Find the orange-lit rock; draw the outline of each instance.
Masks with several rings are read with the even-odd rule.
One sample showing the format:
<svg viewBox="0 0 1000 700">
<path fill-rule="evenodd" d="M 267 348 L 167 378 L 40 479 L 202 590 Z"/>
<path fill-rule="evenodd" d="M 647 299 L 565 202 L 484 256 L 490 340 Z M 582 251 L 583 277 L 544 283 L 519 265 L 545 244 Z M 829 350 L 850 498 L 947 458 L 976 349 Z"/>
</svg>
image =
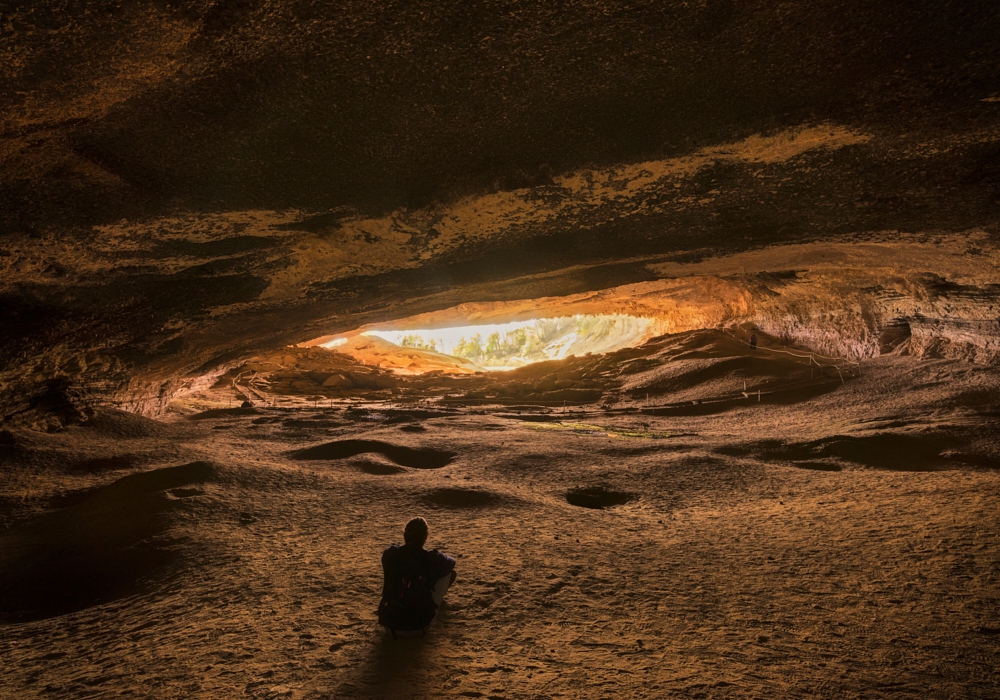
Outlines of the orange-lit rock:
<svg viewBox="0 0 1000 700">
<path fill-rule="evenodd" d="M 1000 18 L 994 2 L 821 0 L 657 2 L 190 0 L 9 0 L 0 12 L 0 697 L 331 698 L 1000 697 L 997 597 L 1000 379 Z M 459 576 L 428 636 L 394 642 L 373 624 L 381 586 L 378 557 L 412 515 L 428 516 L 434 546 L 457 555 Z M 372 339 L 365 331 L 433 328 L 580 315 L 614 318 L 587 344 L 575 330 L 523 353 L 467 352 L 486 365 L 558 357 L 502 372 Z"/>
</svg>

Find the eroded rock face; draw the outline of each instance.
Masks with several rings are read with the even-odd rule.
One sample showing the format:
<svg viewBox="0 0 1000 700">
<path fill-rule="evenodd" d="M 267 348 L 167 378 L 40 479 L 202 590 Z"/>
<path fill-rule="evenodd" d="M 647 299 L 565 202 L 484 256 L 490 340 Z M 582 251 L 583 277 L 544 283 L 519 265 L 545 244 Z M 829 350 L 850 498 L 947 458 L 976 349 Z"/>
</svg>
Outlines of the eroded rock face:
<svg viewBox="0 0 1000 700">
<path fill-rule="evenodd" d="M 767 333 L 830 355 L 855 359 L 876 357 L 891 352 L 921 356 L 960 358 L 983 363 L 995 363 L 1000 357 L 1000 256 L 985 232 L 966 232 L 960 235 L 929 237 L 882 234 L 843 243 L 818 243 L 778 246 L 691 263 L 665 262 L 648 264 L 647 269 L 661 279 L 573 295 L 512 301 L 465 304 L 392 322 L 393 328 L 412 329 L 584 314 L 623 313 L 654 319 L 653 335 L 676 333 L 698 329 L 752 324 Z"/>
<path fill-rule="evenodd" d="M 1000 254 L 984 232 L 972 232 L 931 241 L 896 235 L 873 241 L 779 246 L 692 263 L 647 262 L 643 272 L 658 279 L 572 295 L 515 300 L 469 302 L 399 320 L 391 324 L 404 329 L 588 314 L 626 314 L 651 319 L 651 336 L 715 327 L 753 327 L 787 342 L 833 356 L 860 359 L 890 353 L 953 358 L 992 364 L 999 360 Z M 220 374 L 268 346 L 301 339 L 315 305 L 294 307 L 282 320 L 277 309 L 259 300 L 255 304 L 234 305 L 197 318 L 176 317 L 174 329 L 127 343 L 126 352 L 92 347 L 83 352 L 75 345 L 83 336 L 71 335 L 3 376 L 8 417 L 41 408 L 65 408 L 65 420 L 75 420 L 94 407 L 108 404 L 147 414 L 158 414 L 174 396 L 210 386 Z M 432 308 L 483 294 L 482 286 L 466 284 L 436 295 L 416 296 L 379 310 L 384 317 L 408 309 Z M 323 318 L 327 330 L 352 330 L 359 320 L 377 318 L 379 314 L 362 312 Z M 370 339 L 352 344 L 350 352 L 370 364 L 383 364 L 377 357 L 358 348 L 383 341 Z M 387 368 L 421 363 L 389 353 Z M 542 288 L 558 290 L 570 275 L 553 275 Z M 450 364 L 414 370 L 453 369 Z"/>
<path fill-rule="evenodd" d="M 565 298 L 547 305 L 629 313 L 647 307 L 669 332 L 743 321 L 828 353 L 861 358 L 901 350 L 994 362 L 997 356 L 996 230 L 1000 193 L 1000 17 L 989 7 L 934 2 L 887 8 L 866 3 L 633 3 L 621 6 L 486 2 L 328 5 L 268 2 L 110 3 L 87 1 L 13 4 L 0 18 L 0 325 L 0 415 L 21 415 L 44 403 L 70 406 L 81 415 L 104 403 L 155 415 L 177 393 L 208 385 L 221 373 L 258 353 L 321 335 L 469 304 L 476 313 L 503 318 L 538 310 L 538 298 Z"/>
<path fill-rule="evenodd" d="M 996 363 L 1000 357 L 1000 256 L 983 233 L 967 232 L 960 236 L 916 237 L 895 234 L 880 241 L 858 241 L 842 244 L 815 244 L 778 247 L 712 260 L 687 270 L 711 272 L 742 282 L 745 295 L 753 301 L 743 321 L 750 321 L 769 334 L 792 340 L 812 349 L 839 357 L 870 358 L 891 352 L 922 356 L 959 358 L 981 363 Z M 660 273 L 678 271 L 678 265 L 657 266 Z M 735 278 L 724 273 L 737 267 L 742 271 Z"/>
</svg>

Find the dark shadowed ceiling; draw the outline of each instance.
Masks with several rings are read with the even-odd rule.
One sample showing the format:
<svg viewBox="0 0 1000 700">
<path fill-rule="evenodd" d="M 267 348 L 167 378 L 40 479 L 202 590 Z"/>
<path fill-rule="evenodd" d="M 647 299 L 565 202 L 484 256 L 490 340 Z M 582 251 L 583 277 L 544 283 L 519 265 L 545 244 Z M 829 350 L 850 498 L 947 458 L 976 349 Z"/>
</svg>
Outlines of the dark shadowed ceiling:
<svg viewBox="0 0 1000 700">
<path fill-rule="evenodd" d="M 769 246 L 818 242 L 970 240 L 959 248 L 987 272 L 957 284 L 983 303 L 975 318 L 988 318 L 998 282 L 989 275 L 1000 215 L 1000 10 L 991 2 L 838 1 L 546 2 L 270 2 L 259 0 L 116 2 L 56 0 L 0 5 L 0 313 L 0 380 L 8 409 L 58 382 L 82 394 L 159 406 L 180 381 L 283 343 L 468 302 L 493 302 L 578 293 L 661 279 L 663 264 L 692 262 Z M 940 274 L 899 261 L 899 274 Z"/>
</svg>

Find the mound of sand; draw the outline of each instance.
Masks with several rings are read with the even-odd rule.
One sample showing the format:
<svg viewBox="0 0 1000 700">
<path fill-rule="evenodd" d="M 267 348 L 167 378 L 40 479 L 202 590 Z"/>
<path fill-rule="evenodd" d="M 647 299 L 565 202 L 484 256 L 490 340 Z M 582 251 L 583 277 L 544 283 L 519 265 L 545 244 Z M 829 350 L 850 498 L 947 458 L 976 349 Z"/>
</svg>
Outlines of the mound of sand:
<svg viewBox="0 0 1000 700">
<path fill-rule="evenodd" d="M 434 371 L 449 374 L 472 374 L 483 371 L 481 367 L 465 359 L 427 350 L 399 346 L 376 336 L 359 335 L 349 338 L 347 343 L 335 347 L 337 352 L 347 355 L 364 364 L 390 370 L 403 375 L 421 374 Z"/>
<path fill-rule="evenodd" d="M 456 458 L 456 453 L 430 448 L 412 448 L 375 440 L 342 440 L 319 445 L 294 452 L 291 457 L 298 460 L 338 460 L 366 453 L 377 453 L 402 466 L 418 469 L 439 469 L 451 463 Z"/>
<path fill-rule="evenodd" d="M 350 464 L 361 472 L 371 475 L 376 475 L 381 476 L 405 473 L 407 469 L 387 459 L 381 459 L 374 456 L 351 460 Z"/>
<path fill-rule="evenodd" d="M 117 410 L 102 409 L 80 425 L 88 431 L 100 437 L 130 439 L 163 437 L 175 431 L 170 426 L 158 421 L 135 414 Z"/>
</svg>

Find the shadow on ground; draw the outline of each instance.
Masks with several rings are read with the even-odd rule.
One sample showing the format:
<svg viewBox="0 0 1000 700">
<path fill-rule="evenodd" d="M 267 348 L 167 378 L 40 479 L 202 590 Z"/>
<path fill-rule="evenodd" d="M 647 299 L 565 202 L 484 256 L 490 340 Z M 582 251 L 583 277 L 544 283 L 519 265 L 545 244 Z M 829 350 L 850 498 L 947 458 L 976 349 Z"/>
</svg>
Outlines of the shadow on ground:
<svg viewBox="0 0 1000 700">
<path fill-rule="evenodd" d="M 49 618 L 114 600 L 142 589 L 180 556 L 179 542 L 167 536 L 171 512 L 184 507 L 185 500 L 204 493 L 191 485 L 207 482 L 214 476 L 214 467 L 205 461 L 126 476 L 111 484 L 65 499 L 65 507 L 40 517 L 0 536 L 0 621 L 20 622 Z"/>
</svg>

